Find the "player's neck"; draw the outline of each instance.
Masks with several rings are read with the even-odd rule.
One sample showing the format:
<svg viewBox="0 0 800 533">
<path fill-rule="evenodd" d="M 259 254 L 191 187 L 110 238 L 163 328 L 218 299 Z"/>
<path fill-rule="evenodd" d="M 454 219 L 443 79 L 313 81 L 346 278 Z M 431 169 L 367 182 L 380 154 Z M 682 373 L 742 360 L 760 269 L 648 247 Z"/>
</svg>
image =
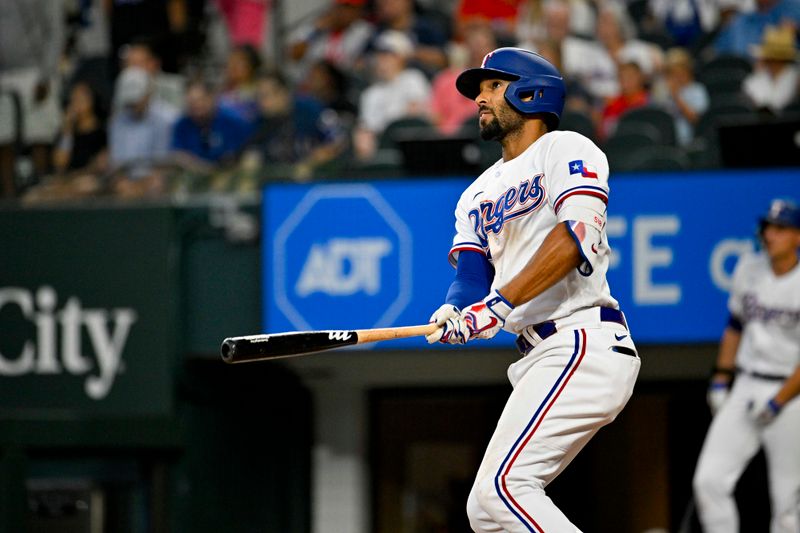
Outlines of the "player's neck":
<svg viewBox="0 0 800 533">
<path fill-rule="evenodd" d="M 777 257 L 770 258 L 771 266 L 773 272 L 776 276 L 780 276 L 792 270 L 798 263 L 798 258 L 797 253 L 793 253 Z"/>
<path fill-rule="evenodd" d="M 548 132 L 547 128 L 542 120 L 534 119 L 532 120 L 526 120 L 521 128 L 513 132 L 511 132 L 502 139 L 501 143 L 503 155 L 503 160 L 506 162 L 516 158 L 540 138 Z"/>
</svg>

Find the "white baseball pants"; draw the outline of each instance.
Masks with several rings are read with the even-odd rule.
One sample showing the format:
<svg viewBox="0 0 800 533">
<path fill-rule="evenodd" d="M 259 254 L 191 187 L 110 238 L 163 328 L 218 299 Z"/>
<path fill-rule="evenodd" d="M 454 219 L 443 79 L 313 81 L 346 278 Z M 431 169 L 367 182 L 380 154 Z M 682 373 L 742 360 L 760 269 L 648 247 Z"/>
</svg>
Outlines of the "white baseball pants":
<svg viewBox="0 0 800 533">
<path fill-rule="evenodd" d="M 617 345 L 635 353 L 635 348 L 626 327 L 604 321 L 599 327 L 560 331 L 536 345 L 530 353 L 509 367 L 508 376 L 514 388 L 507 402 L 481 464 L 467 504 L 467 511 L 472 529 L 478 533 L 510 532 L 562 533 L 579 531 L 546 495 L 544 489 L 570 462 L 600 428 L 614 420 L 631 396 L 640 365 L 639 357 L 612 350 Z"/>
<path fill-rule="evenodd" d="M 698 460 L 693 482 L 698 514 L 705 533 L 737 533 L 739 529 L 739 518 L 734 497 L 735 485 L 749 462 L 763 444 L 766 456 L 772 512 L 770 533 L 800 533 L 800 401 L 796 398 L 788 403 L 772 423 L 765 427 L 757 426 L 750 413 L 750 404 L 760 406 L 774 396 L 781 386 L 781 381 L 771 381 L 739 374 L 728 398 L 712 421 Z"/>
</svg>

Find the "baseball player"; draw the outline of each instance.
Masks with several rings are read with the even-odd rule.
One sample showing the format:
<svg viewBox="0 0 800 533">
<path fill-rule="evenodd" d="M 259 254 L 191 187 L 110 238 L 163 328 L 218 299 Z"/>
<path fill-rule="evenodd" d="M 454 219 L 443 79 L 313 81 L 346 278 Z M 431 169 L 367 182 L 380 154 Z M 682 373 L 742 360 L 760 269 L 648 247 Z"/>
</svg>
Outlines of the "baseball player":
<svg viewBox="0 0 800 533">
<path fill-rule="evenodd" d="M 767 459 L 772 512 L 771 533 L 800 533 L 800 400 L 795 399 L 800 392 L 800 268 L 797 261 L 800 248 L 800 207 L 782 200 L 774 200 L 766 216 L 760 219 L 759 232 L 764 252 L 742 257 L 736 266 L 729 301 L 730 320 L 723 334 L 708 396 L 710 406 L 715 413 L 700 455 L 693 482 L 699 518 L 706 533 L 729 533 L 739 531 L 738 517 L 733 492 L 737 481 L 753 456 L 763 445 Z"/>
<path fill-rule="evenodd" d="M 545 487 L 565 468 L 599 428 L 614 420 L 630 397 L 641 364 L 624 317 L 606 282 L 609 248 L 605 230 L 609 167 L 605 155 L 588 139 L 574 132 L 556 131 L 565 100 L 564 81 L 556 68 L 536 53 L 516 48 L 500 48 L 486 55 L 481 67 L 464 71 L 455 82 L 459 92 L 478 103 L 481 137 L 501 143 L 504 155 L 465 190 L 455 208 L 456 232 L 449 258 L 457 270 L 444 302 L 430 319 L 440 326 L 427 341 L 459 344 L 495 336 L 501 328 L 518 336 L 516 342 L 522 357 L 507 369 L 513 388 L 481 464 L 466 507 L 470 523 L 475 532 L 573 532 L 578 530 L 545 494 Z"/>
</svg>

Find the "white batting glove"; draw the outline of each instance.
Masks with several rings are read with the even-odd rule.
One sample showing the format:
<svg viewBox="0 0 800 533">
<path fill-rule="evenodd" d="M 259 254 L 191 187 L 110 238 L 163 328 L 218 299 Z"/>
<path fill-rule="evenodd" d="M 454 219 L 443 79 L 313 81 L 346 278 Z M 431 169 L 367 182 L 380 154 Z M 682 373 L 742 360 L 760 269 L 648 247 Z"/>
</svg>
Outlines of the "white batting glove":
<svg viewBox="0 0 800 533">
<path fill-rule="evenodd" d="M 460 315 L 460 311 L 456 306 L 449 304 L 444 304 L 434 312 L 430 318 L 429 322 L 434 323 L 440 328 L 425 337 L 429 344 L 439 342 L 449 344 L 463 344 L 467 342 L 469 333 L 466 323 Z"/>
<path fill-rule="evenodd" d="M 708 390 L 706 399 L 712 414 L 715 415 L 721 408 L 729 396 L 730 390 L 730 384 L 721 382 L 711 382 Z"/>
<path fill-rule="evenodd" d="M 782 406 L 777 403 L 774 399 L 771 399 L 759 406 L 751 404 L 750 409 L 750 413 L 754 420 L 758 425 L 765 426 L 773 422 L 780 412 Z"/>
<path fill-rule="evenodd" d="M 473 304 L 462 311 L 461 315 L 465 320 L 470 333 L 468 339 L 475 338 L 490 339 L 496 335 L 504 325 L 507 318 L 515 307 L 503 297 L 497 290 L 493 290 L 489 295 L 480 302 Z"/>
</svg>

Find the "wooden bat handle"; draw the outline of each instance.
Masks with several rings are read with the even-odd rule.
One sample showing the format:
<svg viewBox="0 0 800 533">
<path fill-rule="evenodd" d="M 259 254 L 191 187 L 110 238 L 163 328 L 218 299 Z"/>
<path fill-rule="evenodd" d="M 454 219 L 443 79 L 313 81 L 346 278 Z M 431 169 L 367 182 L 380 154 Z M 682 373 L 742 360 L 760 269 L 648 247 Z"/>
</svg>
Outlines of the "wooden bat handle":
<svg viewBox="0 0 800 533">
<path fill-rule="evenodd" d="M 375 342 L 396 339 L 427 335 L 439 329 L 435 324 L 426 324 L 424 325 L 399 327 L 356 330 L 358 338 L 358 344 Z"/>
</svg>

